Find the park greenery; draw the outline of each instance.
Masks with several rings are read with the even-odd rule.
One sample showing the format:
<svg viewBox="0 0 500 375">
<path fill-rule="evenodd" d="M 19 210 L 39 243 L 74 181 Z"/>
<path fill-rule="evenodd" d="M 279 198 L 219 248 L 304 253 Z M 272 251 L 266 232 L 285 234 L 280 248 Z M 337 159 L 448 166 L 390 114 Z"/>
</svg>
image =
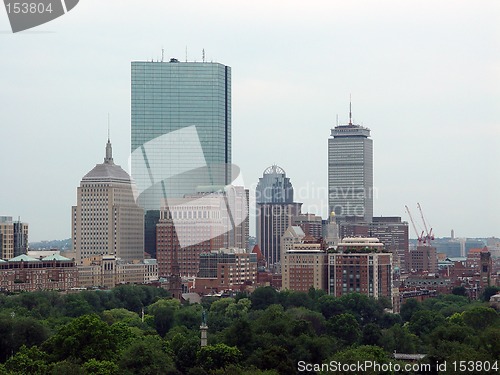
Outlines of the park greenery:
<svg viewBox="0 0 500 375">
<path fill-rule="evenodd" d="M 200 304 L 179 303 L 163 289 L 137 285 L 122 285 L 108 291 L 84 291 L 66 294 L 44 291 L 0 296 L 0 375 L 35 374 L 94 374 L 98 375 L 139 374 L 237 374 L 296 374 L 298 361 L 321 364 L 332 361 L 349 362 L 375 360 L 379 363 L 394 362 L 392 352 L 426 354 L 423 363 L 432 363 L 459 360 L 490 361 L 500 359 L 500 318 L 498 312 L 488 306 L 487 299 L 498 290 L 491 287 L 486 290 L 482 301 L 471 301 L 459 294 L 443 295 L 420 302 L 410 298 L 402 307 L 400 315 L 389 313 L 390 303 L 384 299 L 375 300 L 360 294 L 350 294 L 337 298 L 312 288 L 308 293 L 288 291 L 278 292 L 269 287 L 258 288 L 250 295 L 241 293 L 232 298 L 205 297 Z M 207 310 L 208 345 L 200 348 L 200 328 L 202 313 Z"/>
</svg>

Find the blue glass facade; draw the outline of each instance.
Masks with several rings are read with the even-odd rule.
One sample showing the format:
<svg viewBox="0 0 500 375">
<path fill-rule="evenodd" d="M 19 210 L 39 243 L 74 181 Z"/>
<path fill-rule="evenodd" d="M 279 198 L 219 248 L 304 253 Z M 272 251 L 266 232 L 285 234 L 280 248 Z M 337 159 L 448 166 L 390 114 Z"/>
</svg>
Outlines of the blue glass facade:
<svg viewBox="0 0 500 375">
<path fill-rule="evenodd" d="M 146 210 L 160 210 L 162 199 L 179 197 L 195 192 L 197 186 L 218 185 L 227 185 L 231 183 L 231 71 L 230 67 L 217 63 L 193 62 L 181 62 L 173 59 L 169 62 L 132 62 L 131 107 L 131 163 L 132 175 L 138 188 L 138 203 Z"/>
</svg>

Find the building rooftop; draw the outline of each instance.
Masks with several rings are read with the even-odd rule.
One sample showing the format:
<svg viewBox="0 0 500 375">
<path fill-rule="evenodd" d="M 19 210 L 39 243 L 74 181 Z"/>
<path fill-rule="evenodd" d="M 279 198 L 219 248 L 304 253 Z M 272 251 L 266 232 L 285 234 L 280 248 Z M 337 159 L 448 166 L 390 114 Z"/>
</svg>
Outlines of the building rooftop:
<svg viewBox="0 0 500 375">
<path fill-rule="evenodd" d="M 89 172 L 83 177 L 82 182 L 121 182 L 130 183 L 131 180 L 129 174 L 125 171 L 118 165 L 114 164 L 112 156 L 112 148 L 109 139 L 106 146 L 106 156 L 102 164 L 98 164 Z"/>
<path fill-rule="evenodd" d="M 26 255 L 24 254 L 19 255 L 19 256 L 9 259 L 8 262 L 22 262 L 20 261 L 26 262 L 30 262 L 32 261 L 39 262 L 40 260 Z"/>
<path fill-rule="evenodd" d="M 58 254 L 52 254 L 42 259 L 42 261 L 50 261 L 54 260 L 57 261 L 71 261 L 71 259 L 64 257 Z"/>
</svg>

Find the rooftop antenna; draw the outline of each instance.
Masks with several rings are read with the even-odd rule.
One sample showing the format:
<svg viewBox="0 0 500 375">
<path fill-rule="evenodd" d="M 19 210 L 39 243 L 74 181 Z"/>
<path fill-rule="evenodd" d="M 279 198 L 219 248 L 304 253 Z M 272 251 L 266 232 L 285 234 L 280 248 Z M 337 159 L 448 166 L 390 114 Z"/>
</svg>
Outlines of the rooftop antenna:
<svg viewBox="0 0 500 375">
<path fill-rule="evenodd" d="M 110 114 L 108 111 L 108 143 L 110 140 Z"/>
<path fill-rule="evenodd" d="M 162 55 L 161 62 L 164 62 L 164 50 L 162 47 Z"/>
<path fill-rule="evenodd" d="M 202 49 L 202 61 L 205 62 L 205 51 L 206 50 Z"/>
<path fill-rule="evenodd" d="M 336 118 L 336 126 L 340 125 L 339 124 L 339 117 L 337 113 Z"/>
<path fill-rule="evenodd" d="M 349 112 L 349 125 L 352 125 L 352 118 L 351 103 L 352 99 L 351 101 L 351 95 L 350 93 L 350 97 Z"/>
<path fill-rule="evenodd" d="M 185 62 L 188 62 L 188 48 L 186 44 L 185 51 Z"/>
</svg>

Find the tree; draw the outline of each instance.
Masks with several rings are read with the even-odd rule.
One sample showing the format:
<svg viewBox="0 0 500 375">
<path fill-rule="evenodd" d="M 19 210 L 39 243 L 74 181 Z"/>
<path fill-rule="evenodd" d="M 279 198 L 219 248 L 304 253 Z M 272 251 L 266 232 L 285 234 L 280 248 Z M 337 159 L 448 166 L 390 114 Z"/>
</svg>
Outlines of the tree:
<svg viewBox="0 0 500 375">
<path fill-rule="evenodd" d="M 274 345 L 264 350 L 260 349 L 256 350 L 249 358 L 248 362 L 254 364 L 259 368 L 263 370 L 276 370 L 280 374 L 291 374 L 295 373 L 297 369 L 296 366 L 290 357 L 290 353 L 284 348 L 279 346 Z"/>
<path fill-rule="evenodd" d="M 421 305 L 416 299 L 412 298 L 410 298 L 402 304 L 400 311 L 400 314 L 402 318 L 405 322 L 409 321 L 414 313 L 420 310 L 422 310 L 422 306 Z"/>
<path fill-rule="evenodd" d="M 237 347 L 242 353 L 250 354 L 252 350 L 254 333 L 253 332 L 252 327 L 248 320 L 241 318 L 233 321 L 231 325 L 224 331 L 224 343 L 228 344 L 228 345 Z"/>
<path fill-rule="evenodd" d="M 47 354 L 42 351 L 36 346 L 29 348 L 23 345 L 17 353 L 6 361 L 5 368 L 13 374 L 26 375 L 45 375 L 48 371 Z"/>
<path fill-rule="evenodd" d="M 155 310 L 154 319 L 155 328 L 158 334 L 163 338 L 169 330 L 173 327 L 174 323 L 174 310 L 169 307 L 161 307 Z"/>
<path fill-rule="evenodd" d="M 329 364 L 333 361 L 342 364 L 352 364 L 365 363 L 366 361 L 375 362 L 381 365 L 383 364 L 387 364 L 392 361 L 381 347 L 364 345 L 358 347 L 346 349 L 335 354 L 328 360 Z M 389 372 L 381 372 L 375 369 L 365 368 L 363 374 L 371 375 L 380 374 L 389 374 Z M 350 371 L 337 371 L 336 374 L 348 374 L 353 373 Z M 327 373 L 322 371 L 321 373 Z"/>
<path fill-rule="evenodd" d="M 265 309 L 271 305 L 278 302 L 278 292 L 274 288 L 270 287 L 260 287 L 255 289 L 255 290 L 250 296 L 251 303 L 252 309 L 257 310 L 261 310 Z"/>
<path fill-rule="evenodd" d="M 361 331 L 360 326 L 356 319 L 352 314 L 348 313 L 337 315 L 330 318 L 327 323 L 327 328 L 328 332 L 339 339 L 345 346 L 349 346 L 356 343 L 360 340 L 361 336 Z"/>
<path fill-rule="evenodd" d="M 182 306 L 184 307 L 175 311 L 175 324 L 179 326 L 184 326 L 191 330 L 192 329 L 196 329 L 200 326 L 202 313 L 203 309 L 200 304 L 192 304 L 194 305 Z"/>
<path fill-rule="evenodd" d="M 435 347 L 431 347 L 428 352 L 427 360 L 433 367 L 437 363 L 444 363 L 445 361 L 449 364 L 455 362 L 465 361 L 464 363 L 471 361 L 479 361 L 484 362 L 493 360 L 485 353 L 477 350 L 471 346 L 463 343 L 452 341 L 442 341 Z M 439 372 L 439 374 L 456 374 L 457 372 L 454 367 L 448 365 L 446 371 Z M 484 371 L 473 372 L 468 370 L 466 374 L 484 374 Z"/>
<path fill-rule="evenodd" d="M 416 311 L 412 316 L 409 323 L 409 329 L 411 332 L 420 336 L 426 335 L 433 331 L 435 328 L 445 323 L 445 319 L 441 314 L 426 310 L 422 310 L 420 311 Z"/>
<path fill-rule="evenodd" d="M 90 360 L 83 364 L 83 367 L 85 375 L 119 375 L 119 370 L 118 366 L 114 362 L 108 361 L 99 361 L 94 359 L 90 359 Z"/>
<path fill-rule="evenodd" d="M 288 334 L 291 327 L 291 320 L 289 316 L 285 314 L 284 309 L 282 305 L 275 304 L 267 307 L 258 317 L 253 324 L 257 333 L 264 332 L 269 333 L 277 337 L 289 335 Z"/>
<path fill-rule="evenodd" d="M 401 324 L 396 324 L 389 328 L 382 331 L 382 336 L 380 340 L 380 344 L 387 352 L 391 352 L 396 351 L 404 353 L 416 353 L 419 345 L 419 338 L 414 334 L 410 333 L 406 325 L 402 326 Z"/>
<path fill-rule="evenodd" d="M 114 360 L 118 354 L 123 342 L 123 336 L 127 335 L 127 332 L 132 335 L 128 328 L 123 326 L 117 326 L 111 327 L 100 319 L 98 316 L 94 315 L 85 315 L 75 319 L 68 324 L 64 326 L 53 336 L 46 341 L 42 346 L 48 353 L 52 355 L 55 361 L 60 361 L 69 359 L 77 363 L 84 363 L 91 359 L 102 360 Z"/>
<path fill-rule="evenodd" d="M 382 334 L 380 327 L 376 324 L 372 323 L 369 323 L 363 327 L 362 334 L 362 343 L 365 345 L 379 345 Z"/>
<path fill-rule="evenodd" d="M 32 317 L 19 317 L 15 315 L 10 316 L 4 316 L 0 317 L 0 361 L 3 362 L 23 345 L 29 347 L 42 344 L 49 337 L 49 330 L 39 321 Z"/>
<path fill-rule="evenodd" d="M 52 375 L 69 375 L 67 374 L 76 375 L 85 375 L 83 368 L 79 365 L 70 361 L 66 360 L 62 361 L 52 364 L 51 372 L 49 373 Z"/>
<path fill-rule="evenodd" d="M 463 286 L 456 286 L 458 287 L 454 287 L 452 291 L 452 294 L 455 295 L 467 297 L 467 289 Z"/>
<path fill-rule="evenodd" d="M 483 330 L 490 326 L 494 325 L 498 322 L 499 316 L 497 312 L 493 309 L 488 307 L 481 306 L 477 306 L 463 312 L 462 316 L 465 324 L 477 330 Z"/>
<path fill-rule="evenodd" d="M 328 319 L 335 315 L 337 315 L 345 312 L 345 308 L 339 299 L 333 296 L 329 295 L 323 295 L 318 300 L 319 308 L 325 319 Z"/>
<path fill-rule="evenodd" d="M 490 286 L 486 287 L 481 295 L 481 300 L 485 302 L 489 302 L 490 298 L 494 295 L 498 293 L 500 291 L 500 287 L 494 286 Z"/>
<path fill-rule="evenodd" d="M 93 313 L 95 311 L 92 307 L 83 296 L 83 295 L 79 293 L 77 294 L 70 294 L 66 295 L 64 307 L 65 307 L 65 315 L 72 317 L 78 317 L 84 315 Z"/>
<path fill-rule="evenodd" d="M 241 352 L 235 347 L 231 347 L 225 344 L 219 343 L 220 344 L 204 346 L 199 349 L 197 356 L 197 361 L 198 365 L 202 367 L 207 371 L 223 368 L 231 364 L 236 364 L 240 361 L 241 357 Z"/>
<path fill-rule="evenodd" d="M 120 374 L 131 375 L 152 375 L 175 374 L 177 373 L 172 357 L 165 352 L 162 348 L 162 341 L 156 336 L 147 336 L 133 342 L 127 349 L 123 351 L 120 361 Z"/>
<path fill-rule="evenodd" d="M 483 332 L 481 334 L 479 340 L 481 347 L 489 354 L 490 358 L 500 358 L 500 327 L 492 327 L 488 328 Z"/>
<path fill-rule="evenodd" d="M 343 306 L 345 311 L 351 314 L 362 324 L 379 321 L 382 317 L 384 313 L 385 302 L 380 302 L 371 297 L 358 293 L 352 293 L 341 296 L 339 300 Z"/>
<path fill-rule="evenodd" d="M 170 341 L 172 351 L 176 366 L 179 371 L 184 374 L 190 369 L 196 365 L 197 357 L 197 352 L 200 346 L 200 338 L 190 333 L 183 327 L 176 327 L 170 331 L 168 335 L 172 335 Z M 177 333 L 173 333 L 173 331 L 180 331 Z"/>
</svg>

